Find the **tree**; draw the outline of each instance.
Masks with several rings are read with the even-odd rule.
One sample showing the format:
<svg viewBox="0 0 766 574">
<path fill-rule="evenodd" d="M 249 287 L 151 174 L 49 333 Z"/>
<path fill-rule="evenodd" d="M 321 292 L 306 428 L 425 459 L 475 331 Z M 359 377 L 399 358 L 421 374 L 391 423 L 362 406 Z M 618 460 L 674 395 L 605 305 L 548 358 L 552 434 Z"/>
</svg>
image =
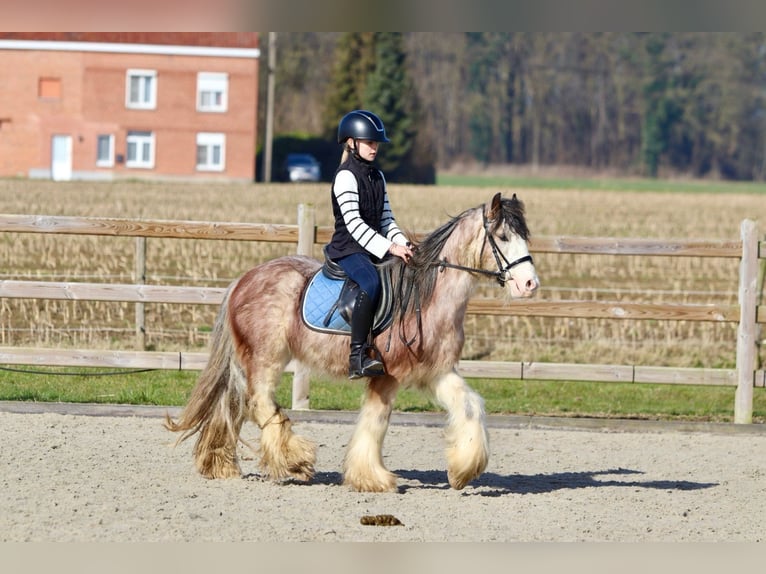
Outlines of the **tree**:
<svg viewBox="0 0 766 574">
<path fill-rule="evenodd" d="M 401 33 L 380 32 L 375 34 L 375 66 L 368 78 L 363 100 L 365 108 L 379 115 L 385 126 L 387 135 L 391 142 L 380 148 L 377 161 L 383 171 L 389 174 L 390 179 L 401 177 L 407 170 L 407 165 L 410 161 L 416 131 L 412 115 L 415 110 L 414 90 L 407 73 L 405 53 Z"/>
<path fill-rule="evenodd" d="M 679 118 L 682 112 L 673 97 L 672 91 L 674 87 L 672 73 L 673 63 L 665 51 L 668 33 L 648 34 L 646 43 L 647 65 L 646 81 L 643 88 L 644 106 L 642 133 L 642 151 L 646 175 L 657 178 L 660 159 L 661 155 L 667 150 L 671 127 Z"/>
<path fill-rule="evenodd" d="M 453 162 L 464 153 L 466 116 L 464 112 L 465 84 L 466 34 L 459 32 L 419 33 L 404 34 L 405 48 L 408 54 L 407 62 L 408 72 L 413 81 L 418 98 L 419 111 L 418 116 L 418 142 L 428 141 L 430 162 L 446 166 Z"/>
<path fill-rule="evenodd" d="M 468 149 L 473 157 L 483 163 L 504 163 L 512 160 L 513 154 L 513 118 L 515 90 L 513 68 L 516 61 L 513 52 L 513 33 L 501 32 L 490 33 L 466 33 L 466 41 L 468 54 L 467 65 L 467 110 L 469 114 L 468 126 L 470 135 Z"/>
<path fill-rule="evenodd" d="M 375 34 L 369 32 L 365 33 L 353 32 L 342 35 L 338 42 L 335 50 L 334 64 L 332 70 L 330 87 L 325 101 L 323 133 L 331 141 L 336 141 L 338 123 L 345 114 L 355 109 L 362 109 L 363 105 L 368 78 L 374 69 L 376 61 L 375 44 Z"/>
<path fill-rule="evenodd" d="M 405 34 L 377 33 L 280 33 L 275 126 L 277 135 L 302 130 L 327 141 L 329 154 L 337 165 L 335 137 L 338 120 L 351 109 L 367 107 L 380 114 L 395 142 L 382 150 L 381 161 L 399 177 L 414 165 L 433 165 L 447 169 L 466 159 L 492 164 L 580 166 L 656 176 L 661 169 L 695 176 L 740 179 L 766 179 L 766 42 L 764 33 L 576 33 L 530 32 L 432 33 L 410 32 Z"/>
</svg>

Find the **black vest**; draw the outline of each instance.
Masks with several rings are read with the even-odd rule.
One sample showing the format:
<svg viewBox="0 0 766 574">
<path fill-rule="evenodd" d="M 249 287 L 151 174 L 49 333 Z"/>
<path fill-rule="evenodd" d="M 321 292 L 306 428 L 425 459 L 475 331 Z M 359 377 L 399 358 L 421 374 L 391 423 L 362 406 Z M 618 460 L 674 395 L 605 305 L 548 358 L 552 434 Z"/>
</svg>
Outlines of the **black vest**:
<svg viewBox="0 0 766 574">
<path fill-rule="evenodd" d="M 362 161 L 352 155 L 337 168 L 336 174 L 342 170 L 350 170 L 356 178 L 359 195 L 359 211 L 364 222 L 377 232 L 381 233 L 381 219 L 384 207 L 385 191 L 384 181 L 381 172 L 370 163 Z M 351 235 L 346 226 L 337 200 L 331 188 L 332 207 L 335 220 L 335 231 L 326 251 L 328 256 L 333 259 L 338 259 L 349 254 L 362 252 L 367 253 Z"/>
</svg>

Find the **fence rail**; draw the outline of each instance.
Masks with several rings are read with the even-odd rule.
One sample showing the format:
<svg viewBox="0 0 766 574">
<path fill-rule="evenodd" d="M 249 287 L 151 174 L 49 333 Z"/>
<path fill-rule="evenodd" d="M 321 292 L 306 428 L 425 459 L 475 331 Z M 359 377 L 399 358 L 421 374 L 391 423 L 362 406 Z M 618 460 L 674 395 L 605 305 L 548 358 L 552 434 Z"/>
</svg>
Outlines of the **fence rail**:
<svg viewBox="0 0 766 574">
<path fill-rule="evenodd" d="M 752 423 L 752 388 L 766 386 L 766 370 L 756 370 L 758 324 L 766 323 L 766 308 L 757 304 L 759 259 L 766 259 L 766 242 L 760 242 L 755 224 L 746 219 L 741 223 L 741 240 L 670 240 L 599 238 L 560 236 L 535 238 L 530 246 L 533 253 L 639 256 L 698 257 L 736 258 L 740 260 L 739 294 L 738 305 L 620 303 L 585 301 L 519 301 L 508 304 L 491 298 L 475 298 L 470 301 L 467 313 L 481 315 L 507 315 L 569 318 L 706 321 L 738 323 L 736 369 L 703 369 L 624 365 L 601 365 L 482 361 L 461 361 L 459 368 L 467 377 L 650 383 L 720 385 L 737 386 L 733 416 L 736 423 Z M 147 303 L 220 304 L 225 288 L 144 285 L 146 238 L 165 238 L 279 242 L 296 243 L 298 253 L 312 254 L 314 245 L 328 242 L 333 229 L 315 225 L 313 208 L 301 205 L 298 210 L 298 225 L 129 219 L 0 214 L 0 233 L 39 233 L 136 237 L 136 284 L 124 284 L 7 280 L 0 280 L 0 298 L 58 299 L 132 302 L 136 304 L 137 338 L 141 347 L 143 305 Z M 199 370 L 205 366 L 207 353 L 44 349 L 0 346 L 0 363 L 69 366 L 100 366 Z M 290 363 L 287 370 L 294 373 L 293 408 L 308 408 L 308 375 L 299 364 Z"/>
</svg>

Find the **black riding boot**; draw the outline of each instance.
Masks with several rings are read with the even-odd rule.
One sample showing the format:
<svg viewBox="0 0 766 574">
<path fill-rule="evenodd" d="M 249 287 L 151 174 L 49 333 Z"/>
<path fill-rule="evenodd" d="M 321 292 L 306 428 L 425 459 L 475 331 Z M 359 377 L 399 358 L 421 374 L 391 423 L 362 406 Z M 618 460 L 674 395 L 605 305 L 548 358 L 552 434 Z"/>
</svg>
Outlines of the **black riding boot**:
<svg viewBox="0 0 766 574">
<path fill-rule="evenodd" d="M 354 379 L 365 377 L 380 376 L 386 373 L 382 362 L 367 355 L 367 342 L 374 317 L 374 305 L 365 291 L 360 290 L 356 298 L 351 317 L 351 337 L 349 363 L 349 378 Z"/>
</svg>

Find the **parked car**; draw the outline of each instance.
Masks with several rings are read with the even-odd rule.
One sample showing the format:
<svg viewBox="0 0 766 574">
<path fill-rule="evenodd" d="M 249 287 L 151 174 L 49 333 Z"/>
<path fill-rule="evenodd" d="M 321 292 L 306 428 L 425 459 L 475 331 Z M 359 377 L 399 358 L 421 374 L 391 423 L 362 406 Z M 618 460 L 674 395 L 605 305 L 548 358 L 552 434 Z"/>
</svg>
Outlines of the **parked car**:
<svg viewBox="0 0 766 574">
<path fill-rule="evenodd" d="M 287 181 L 294 182 L 319 182 L 321 175 L 320 164 L 313 155 L 305 153 L 289 153 L 285 161 L 285 169 Z"/>
</svg>

